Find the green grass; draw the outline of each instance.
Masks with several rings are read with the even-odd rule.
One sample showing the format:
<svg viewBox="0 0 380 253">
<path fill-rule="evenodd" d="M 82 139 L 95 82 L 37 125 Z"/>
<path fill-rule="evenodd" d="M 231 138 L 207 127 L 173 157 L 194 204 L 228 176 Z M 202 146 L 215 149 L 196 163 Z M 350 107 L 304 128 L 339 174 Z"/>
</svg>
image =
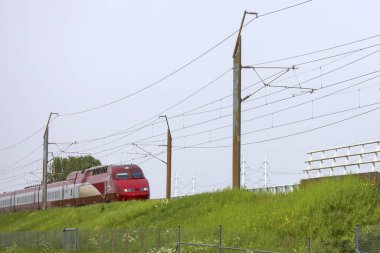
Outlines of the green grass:
<svg viewBox="0 0 380 253">
<path fill-rule="evenodd" d="M 174 235 L 177 226 L 181 225 L 184 240 L 208 242 L 214 242 L 217 238 L 217 229 L 219 225 L 223 225 L 223 232 L 224 244 L 265 249 L 290 249 L 294 252 L 304 251 L 306 244 L 306 238 L 311 238 L 312 242 L 318 242 L 325 248 L 319 252 L 352 252 L 355 224 L 365 225 L 380 224 L 380 195 L 373 186 L 354 177 L 349 177 L 343 180 L 332 179 L 311 183 L 289 194 L 283 195 L 274 195 L 262 193 L 254 193 L 242 190 L 226 190 L 219 192 L 196 195 L 168 201 L 164 200 L 136 201 L 117 203 L 101 204 L 72 208 L 57 208 L 44 211 L 22 212 L 0 214 L 0 232 L 47 230 L 59 230 L 65 227 L 77 227 L 81 230 L 133 228 L 172 228 Z"/>
</svg>

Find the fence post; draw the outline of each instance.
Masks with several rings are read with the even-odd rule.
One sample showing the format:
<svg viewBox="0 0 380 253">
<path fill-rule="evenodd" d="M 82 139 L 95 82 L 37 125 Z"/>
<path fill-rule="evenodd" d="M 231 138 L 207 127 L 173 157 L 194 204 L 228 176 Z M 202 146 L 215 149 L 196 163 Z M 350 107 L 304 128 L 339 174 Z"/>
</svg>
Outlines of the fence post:
<svg viewBox="0 0 380 253">
<path fill-rule="evenodd" d="M 41 247 L 40 246 L 40 231 L 38 231 L 37 234 L 37 248 Z"/>
<path fill-rule="evenodd" d="M 65 247 L 65 242 L 66 240 L 65 235 L 66 237 L 65 229 L 67 228 L 65 228 L 61 231 L 63 232 L 62 241 L 62 248 L 64 251 Z M 38 237 L 37 240 L 39 239 Z"/>
<path fill-rule="evenodd" d="M 111 238 L 111 252 L 113 253 L 114 251 L 114 228 L 112 228 L 112 232 L 110 233 L 112 233 Z"/>
<path fill-rule="evenodd" d="M 76 236 L 75 241 L 76 239 L 75 246 L 76 250 L 80 249 L 79 248 L 79 231 L 77 227 L 75 233 Z"/>
<path fill-rule="evenodd" d="M 182 227 L 178 226 L 178 237 L 177 252 L 180 253 L 181 251 L 181 228 Z"/>
<path fill-rule="evenodd" d="M 141 252 L 144 252 L 145 247 L 144 244 L 145 231 L 142 230 L 144 229 L 140 229 L 140 248 Z"/>
<path fill-rule="evenodd" d="M 160 251 L 161 247 L 161 237 L 160 228 L 158 228 L 157 231 L 157 250 Z"/>
<path fill-rule="evenodd" d="M 128 229 L 126 229 L 125 236 L 125 249 L 126 251 L 124 252 L 128 253 L 128 244 L 129 238 L 128 233 Z"/>
<path fill-rule="evenodd" d="M 310 238 L 307 239 L 307 243 L 308 253 L 312 252 L 311 251 L 311 245 Z"/>
<path fill-rule="evenodd" d="M 359 249 L 359 225 L 356 225 L 355 228 L 355 253 L 359 253 L 360 252 Z"/>
<path fill-rule="evenodd" d="M 219 249 L 219 253 L 222 253 L 222 225 L 219 225 L 219 243 L 218 247 Z"/>
</svg>

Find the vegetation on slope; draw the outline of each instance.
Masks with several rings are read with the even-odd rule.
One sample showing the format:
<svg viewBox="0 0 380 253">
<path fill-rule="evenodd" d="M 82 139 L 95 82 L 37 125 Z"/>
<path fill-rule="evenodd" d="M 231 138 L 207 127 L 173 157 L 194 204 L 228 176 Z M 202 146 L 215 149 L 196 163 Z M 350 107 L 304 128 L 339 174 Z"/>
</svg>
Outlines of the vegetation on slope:
<svg viewBox="0 0 380 253">
<path fill-rule="evenodd" d="M 353 177 L 343 179 L 332 179 L 311 183 L 289 194 L 283 195 L 275 195 L 263 193 L 254 193 L 243 190 L 226 190 L 219 192 L 196 195 L 168 201 L 164 200 L 136 201 L 120 203 L 100 204 L 74 208 L 62 208 L 43 211 L 23 212 L 0 214 L 0 232 L 39 230 L 57 230 L 67 227 L 77 227 L 84 230 L 90 230 L 97 228 L 170 228 L 174 231 L 180 224 L 185 238 L 189 240 L 200 240 L 204 242 L 211 242 L 216 238 L 218 225 L 223 225 L 225 244 L 266 249 L 270 247 L 277 249 L 285 244 L 291 245 L 294 251 L 304 250 L 306 238 L 310 238 L 314 241 L 322 242 L 338 252 L 351 251 L 353 246 L 354 230 L 356 224 L 364 225 L 379 224 L 380 220 L 380 196 L 374 187 L 368 183 Z"/>
</svg>

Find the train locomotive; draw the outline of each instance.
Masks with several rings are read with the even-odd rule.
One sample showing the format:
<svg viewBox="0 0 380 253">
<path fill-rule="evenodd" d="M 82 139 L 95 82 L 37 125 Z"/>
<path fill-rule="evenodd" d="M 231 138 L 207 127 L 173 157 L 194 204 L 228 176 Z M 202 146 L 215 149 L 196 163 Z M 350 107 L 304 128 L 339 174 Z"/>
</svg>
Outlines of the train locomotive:
<svg viewBox="0 0 380 253">
<path fill-rule="evenodd" d="M 116 201 L 139 200 L 149 199 L 150 195 L 149 183 L 140 167 L 136 165 L 102 165 L 79 171 L 75 171 L 70 173 L 65 181 L 47 184 L 47 207 L 79 206 L 83 205 Z M 42 206 L 42 185 L 28 187 L 24 189 L 0 194 L 0 212 L 32 210 L 40 209 Z"/>
</svg>

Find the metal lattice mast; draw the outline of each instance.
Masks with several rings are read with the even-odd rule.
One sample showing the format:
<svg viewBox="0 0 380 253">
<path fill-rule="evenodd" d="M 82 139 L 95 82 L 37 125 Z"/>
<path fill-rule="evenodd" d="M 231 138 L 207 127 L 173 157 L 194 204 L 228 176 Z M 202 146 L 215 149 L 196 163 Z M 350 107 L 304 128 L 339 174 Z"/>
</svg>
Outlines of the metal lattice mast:
<svg viewBox="0 0 380 253">
<path fill-rule="evenodd" d="M 242 159 L 241 170 L 241 184 L 242 182 L 241 187 L 244 188 L 245 188 L 246 184 L 246 165 L 245 160 L 243 155 Z"/>
<path fill-rule="evenodd" d="M 264 167 L 264 188 L 267 188 L 268 186 L 268 165 L 267 156 L 265 156 Z"/>
<path fill-rule="evenodd" d="M 194 195 L 196 191 L 196 180 L 195 175 L 193 175 L 192 180 L 192 194 Z"/>
<path fill-rule="evenodd" d="M 179 180 L 177 173 L 175 176 L 174 185 L 174 197 L 177 197 L 178 195 Z"/>
</svg>

